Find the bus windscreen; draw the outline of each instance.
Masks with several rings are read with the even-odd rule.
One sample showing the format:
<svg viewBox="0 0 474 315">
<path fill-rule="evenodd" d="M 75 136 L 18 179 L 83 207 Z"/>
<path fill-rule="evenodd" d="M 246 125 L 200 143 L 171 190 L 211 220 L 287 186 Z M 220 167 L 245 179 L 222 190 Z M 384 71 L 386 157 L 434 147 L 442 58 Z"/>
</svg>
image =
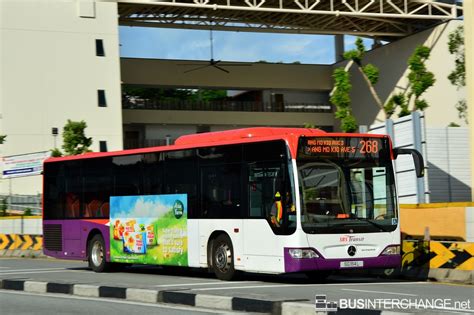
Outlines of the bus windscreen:
<svg viewBox="0 0 474 315">
<path fill-rule="evenodd" d="M 398 224 L 397 217 L 395 193 L 395 186 L 389 142 L 387 138 L 355 137 L 301 137 L 299 143 L 297 163 L 301 199 L 301 219 L 303 230 L 307 233 L 350 233 L 387 232 L 395 230 Z"/>
</svg>

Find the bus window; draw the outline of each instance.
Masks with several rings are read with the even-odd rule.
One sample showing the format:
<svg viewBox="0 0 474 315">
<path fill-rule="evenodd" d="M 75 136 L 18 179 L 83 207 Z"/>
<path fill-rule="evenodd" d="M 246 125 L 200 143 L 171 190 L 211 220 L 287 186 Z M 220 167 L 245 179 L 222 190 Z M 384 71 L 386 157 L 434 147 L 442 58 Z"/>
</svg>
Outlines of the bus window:
<svg viewBox="0 0 474 315">
<path fill-rule="evenodd" d="M 114 189 L 114 196 L 120 196 L 139 195 L 143 194 L 142 171 L 142 165 L 143 155 L 131 155 L 127 156 L 119 156 L 113 158 Z"/>
<path fill-rule="evenodd" d="M 65 205 L 65 218 L 80 218 L 83 205 L 83 190 L 82 165 L 82 161 L 69 161 L 64 163 L 65 167 L 65 181 L 64 190 L 61 190 L 60 194 L 60 198 Z"/>
<path fill-rule="evenodd" d="M 202 200 L 201 211 L 201 216 L 204 218 L 242 218 L 241 195 L 241 164 L 226 164 L 222 165 L 201 167 L 201 186 L 202 192 L 201 196 Z"/>
<path fill-rule="evenodd" d="M 112 179 L 111 158 L 104 158 L 100 159 L 89 159 L 84 161 L 83 166 L 83 189 L 84 207 L 82 216 L 86 218 L 101 218 L 106 216 L 102 209 L 103 205 L 109 201 L 109 197 L 113 191 L 112 186 Z"/>
<path fill-rule="evenodd" d="M 234 163 L 241 163 L 242 159 L 242 145 L 227 145 L 225 146 L 211 147 L 198 149 L 198 154 L 199 160 L 201 164 L 211 164 Z"/>
<path fill-rule="evenodd" d="M 244 159 L 249 162 L 268 161 L 280 161 L 286 158 L 286 154 L 287 148 L 285 142 L 281 140 L 276 141 L 251 143 L 244 145 Z"/>
<path fill-rule="evenodd" d="M 250 211 L 249 216 L 256 218 L 265 218 L 269 216 L 273 203 L 274 196 L 276 192 L 281 190 L 280 163 L 276 162 L 271 163 L 259 163 L 249 164 L 249 191 Z"/>
<path fill-rule="evenodd" d="M 249 218 L 265 218 L 269 223 L 275 234 L 292 234 L 296 228 L 296 218 L 295 207 L 290 183 L 286 179 L 287 168 L 280 162 L 267 162 L 263 163 L 252 163 L 248 165 L 248 171 L 249 179 L 248 183 L 249 199 Z"/>
<path fill-rule="evenodd" d="M 143 166 L 143 175 L 144 195 L 156 195 L 163 194 L 163 183 L 164 153 L 149 153 L 144 155 Z"/>
<path fill-rule="evenodd" d="M 165 152 L 165 160 L 164 167 L 165 165 L 164 178 L 164 194 L 187 194 L 188 202 L 188 217 L 194 217 L 195 210 L 198 198 L 197 193 L 197 169 L 196 150 L 183 150 L 179 151 Z"/>
<path fill-rule="evenodd" d="M 64 164 L 60 163 L 46 163 L 44 167 L 45 167 L 45 172 L 44 183 L 45 187 L 44 202 L 44 209 L 45 209 L 44 213 L 45 219 L 62 219 L 64 215 L 63 213 L 65 197 L 64 193 L 65 189 L 65 181 Z"/>
</svg>

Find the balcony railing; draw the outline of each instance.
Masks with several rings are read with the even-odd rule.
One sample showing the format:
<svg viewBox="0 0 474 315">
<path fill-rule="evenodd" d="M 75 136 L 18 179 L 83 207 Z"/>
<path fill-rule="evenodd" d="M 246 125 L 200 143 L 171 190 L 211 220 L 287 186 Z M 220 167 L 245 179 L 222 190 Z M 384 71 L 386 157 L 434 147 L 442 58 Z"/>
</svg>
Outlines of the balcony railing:
<svg viewBox="0 0 474 315">
<path fill-rule="evenodd" d="M 306 103 L 292 103 L 288 102 L 282 103 L 272 103 L 249 101 L 234 101 L 230 100 L 214 101 L 185 101 L 169 100 L 125 99 L 122 103 L 122 109 L 129 109 L 154 110 L 176 110 L 199 111 L 233 111 L 256 112 L 301 112 L 324 113 L 332 113 L 332 106 L 328 104 Z"/>
</svg>

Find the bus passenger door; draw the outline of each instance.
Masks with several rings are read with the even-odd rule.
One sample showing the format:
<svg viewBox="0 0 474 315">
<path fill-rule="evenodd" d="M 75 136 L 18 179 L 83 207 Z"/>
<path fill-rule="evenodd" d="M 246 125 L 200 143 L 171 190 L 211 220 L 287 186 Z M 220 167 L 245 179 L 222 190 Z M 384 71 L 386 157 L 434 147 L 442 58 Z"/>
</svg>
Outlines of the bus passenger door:
<svg viewBox="0 0 474 315">
<path fill-rule="evenodd" d="M 242 164 L 232 163 L 204 166 L 201 167 L 201 201 L 199 226 L 200 242 L 200 263 L 207 262 L 208 242 L 209 238 L 214 231 L 224 231 L 230 238 L 232 243 L 234 254 L 234 262 L 237 267 L 242 264 L 243 248 L 243 233 L 242 218 L 244 207 L 242 203 L 244 194 L 242 192 Z"/>
<path fill-rule="evenodd" d="M 281 171 L 281 163 L 275 162 L 273 163 L 249 163 L 247 168 L 248 174 L 247 190 L 248 196 L 248 219 L 244 220 L 244 252 L 245 258 L 244 263 L 246 271 L 254 271 L 281 272 L 281 268 L 282 252 L 278 237 L 270 224 L 272 207 L 275 194 L 282 188 L 282 183 L 280 175 Z"/>
</svg>

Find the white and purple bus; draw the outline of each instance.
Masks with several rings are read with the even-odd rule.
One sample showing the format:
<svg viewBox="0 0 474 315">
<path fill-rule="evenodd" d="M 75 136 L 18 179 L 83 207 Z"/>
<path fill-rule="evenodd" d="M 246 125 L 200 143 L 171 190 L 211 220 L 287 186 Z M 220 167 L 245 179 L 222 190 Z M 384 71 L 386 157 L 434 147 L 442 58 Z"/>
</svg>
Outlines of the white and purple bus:
<svg viewBox="0 0 474 315">
<path fill-rule="evenodd" d="M 240 271 L 280 274 L 304 271 L 309 277 L 321 277 L 334 270 L 357 268 L 392 268 L 400 265 L 400 227 L 393 162 L 399 154 L 412 154 L 418 177 L 423 176 L 423 159 L 417 151 L 409 149 L 392 149 L 389 137 L 382 135 L 327 133 L 318 129 L 288 128 L 249 128 L 183 136 L 173 145 L 116 152 L 96 153 L 49 159 L 44 163 L 44 194 L 43 211 L 44 253 L 49 256 L 65 259 L 87 260 L 94 271 L 101 272 L 128 264 L 144 264 L 209 268 L 219 279 L 230 280 Z"/>
</svg>

